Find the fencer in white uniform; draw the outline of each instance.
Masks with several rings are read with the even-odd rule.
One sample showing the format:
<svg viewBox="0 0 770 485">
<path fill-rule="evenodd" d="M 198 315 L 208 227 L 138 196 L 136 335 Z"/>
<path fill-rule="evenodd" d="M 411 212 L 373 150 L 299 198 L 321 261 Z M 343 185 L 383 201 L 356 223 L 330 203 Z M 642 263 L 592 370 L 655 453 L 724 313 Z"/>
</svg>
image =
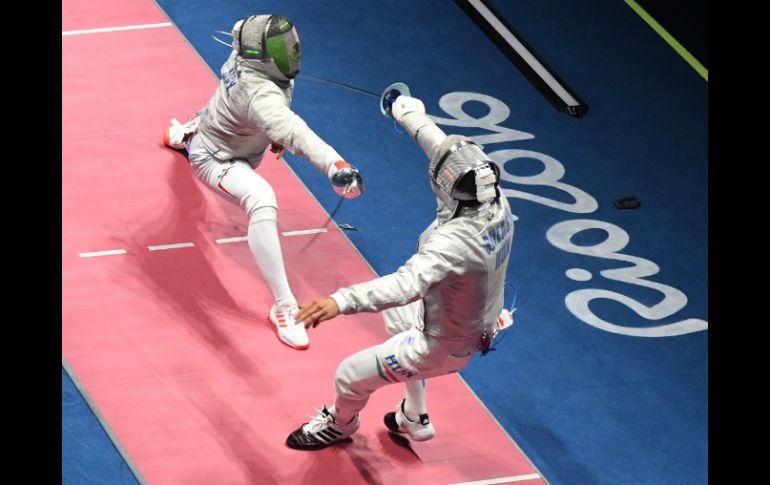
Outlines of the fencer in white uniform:
<svg viewBox="0 0 770 485">
<path fill-rule="evenodd" d="M 392 337 L 382 343 L 349 356 L 338 366 L 335 377 L 336 399 L 331 407 L 324 406 L 319 414 L 290 434 L 286 441 L 288 447 L 303 450 L 321 449 L 356 432 L 360 425 L 359 414 L 373 392 L 385 385 L 402 382 L 406 384 L 406 397 L 383 419 L 390 430 L 407 434 L 417 442 L 433 438 L 435 430 L 428 416 L 425 400 L 425 379 L 458 371 L 464 368 L 477 351 L 485 352 L 494 336 L 504 304 L 504 284 L 514 229 L 514 221 L 507 199 L 500 194 L 499 169 L 476 144 L 466 137 L 446 134 L 427 116 L 422 101 L 407 95 L 399 95 L 392 106 L 392 116 L 417 142 L 429 158 L 428 174 L 437 203 L 437 217 L 419 238 L 418 250 L 396 272 L 362 283 L 339 289 L 327 298 L 319 298 L 302 307 L 297 316 L 309 327 L 340 314 L 383 311 L 386 327 Z"/>
<path fill-rule="evenodd" d="M 239 203 L 249 216 L 248 244 L 263 277 L 273 294 L 275 301 L 268 316 L 282 342 L 297 349 L 308 349 L 309 341 L 304 325 L 294 319 L 299 307 L 287 281 L 277 229 L 277 203 L 273 188 L 256 171 L 268 149 L 282 157 L 284 150 L 306 159 L 319 171 L 329 178 L 335 191 L 343 197 L 352 198 L 359 196 L 364 190 L 361 174 L 324 141 L 290 108 L 294 86 L 294 78 L 299 72 L 301 56 L 300 43 L 296 28 L 288 18 L 276 15 L 254 15 L 236 22 L 232 30 L 233 50 L 221 69 L 221 78 L 215 93 L 194 119 L 184 124 L 174 120 L 164 133 L 164 143 L 169 147 L 186 151 L 192 169 L 199 180 L 226 199 Z"/>
</svg>

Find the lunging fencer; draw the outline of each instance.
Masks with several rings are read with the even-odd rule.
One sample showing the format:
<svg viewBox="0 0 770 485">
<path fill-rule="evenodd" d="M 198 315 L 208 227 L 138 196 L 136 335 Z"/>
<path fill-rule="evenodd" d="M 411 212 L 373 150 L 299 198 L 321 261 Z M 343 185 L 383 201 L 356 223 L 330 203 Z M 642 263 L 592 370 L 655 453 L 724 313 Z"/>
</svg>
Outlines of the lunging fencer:
<svg viewBox="0 0 770 485">
<path fill-rule="evenodd" d="M 191 120 L 183 124 L 174 119 L 164 133 L 164 145 L 186 151 L 190 166 L 199 180 L 222 197 L 240 204 L 248 216 L 248 244 L 262 276 L 273 294 L 274 302 L 267 315 L 281 341 L 296 349 L 308 349 L 309 341 L 305 327 L 296 317 L 298 306 L 287 279 L 277 228 L 277 205 L 275 193 L 267 181 L 255 171 L 268 148 L 280 158 L 286 150 L 309 161 L 315 168 L 329 178 L 335 191 L 342 197 L 355 198 L 365 191 L 361 174 L 315 133 L 291 108 L 295 77 L 299 73 L 301 57 L 300 42 L 296 27 L 288 18 L 278 15 L 253 15 L 235 23 L 232 29 L 232 52 L 222 67 L 218 87 L 204 108 Z"/>
<path fill-rule="evenodd" d="M 316 299 L 301 307 L 296 317 L 309 328 L 340 314 L 382 311 L 386 328 L 391 337 L 383 343 L 360 351 L 344 359 L 335 372 L 335 403 L 289 434 L 286 445 L 297 450 L 317 450 L 350 436 L 360 428 L 359 414 L 373 392 L 386 385 L 405 382 L 405 397 L 396 406 L 395 411 L 385 414 L 384 423 L 390 431 L 408 434 L 415 442 L 434 438 L 435 429 L 428 416 L 425 397 L 426 379 L 459 371 L 465 367 L 477 351 L 486 353 L 493 338 L 503 324 L 505 278 L 514 230 L 514 220 L 507 199 L 501 195 L 499 167 L 469 138 L 457 135 L 447 136 L 426 114 L 423 102 L 409 95 L 408 86 L 387 90 L 382 97 L 383 113 L 394 118 L 419 145 L 428 157 L 428 177 L 437 202 L 437 217 L 419 237 L 418 250 L 394 273 L 337 290 L 328 297 Z"/>
</svg>

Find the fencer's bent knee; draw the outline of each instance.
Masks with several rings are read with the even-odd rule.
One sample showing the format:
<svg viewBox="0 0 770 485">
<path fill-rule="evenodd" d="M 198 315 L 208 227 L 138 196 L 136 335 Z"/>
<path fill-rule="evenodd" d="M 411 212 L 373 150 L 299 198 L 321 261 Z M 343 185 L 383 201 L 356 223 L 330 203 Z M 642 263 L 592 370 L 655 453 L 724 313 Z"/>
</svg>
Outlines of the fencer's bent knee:
<svg viewBox="0 0 770 485">
<path fill-rule="evenodd" d="M 255 223 L 266 220 L 277 221 L 277 208 L 270 206 L 258 206 L 252 210 L 248 210 L 249 216 L 249 224 Z"/>
<path fill-rule="evenodd" d="M 249 222 L 253 223 L 265 220 L 277 220 L 277 203 L 274 191 L 266 182 L 259 187 L 252 188 L 243 198 L 241 202 L 249 217 Z"/>
</svg>

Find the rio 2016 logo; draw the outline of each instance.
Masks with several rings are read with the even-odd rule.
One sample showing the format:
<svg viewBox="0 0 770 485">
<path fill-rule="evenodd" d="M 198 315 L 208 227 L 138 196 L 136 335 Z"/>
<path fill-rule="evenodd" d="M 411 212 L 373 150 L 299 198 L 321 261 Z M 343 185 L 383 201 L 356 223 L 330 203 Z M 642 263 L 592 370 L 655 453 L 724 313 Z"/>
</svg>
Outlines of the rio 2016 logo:
<svg viewBox="0 0 770 485">
<path fill-rule="evenodd" d="M 669 337 L 707 330 L 708 322 L 702 319 L 688 318 L 672 323 L 641 328 L 604 320 L 591 311 L 589 305 L 592 300 L 607 299 L 620 303 L 645 319 L 655 321 L 671 316 L 685 307 L 688 300 L 683 292 L 671 286 L 645 279 L 660 272 L 659 266 L 650 260 L 621 253 L 630 240 L 628 233 L 619 226 L 600 220 L 580 218 L 557 223 L 547 230 L 546 237 L 553 246 L 566 252 L 628 263 L 633 266 L 599 271 L 601 276 L 607 279 L 655 290 L 663 295 L 663 299 L 655 305 L 649 306 L 620 293 L 600 288 L 585 288 L 573 291 L 565 296 L 565 305 L 572 314 L 583 322 L 605 331 L 628 336 L 647 337 Z M 517 149 L 503 149 L 495 151 L 486 150 L 488 156 L 501 167 L 501 180 L 520 185 L 551 187 L 571 196 L 572 202 L 562 202 L 521 190 L 501 188 L 506 197 L 526 200 L 570 213 L 587 214 L 596 211 L 598 206 L 597 200 L 585 191 L 561 181 L 566 172 L 564 166 L 553 157 L 536 151 Z M 435 123 L 449 126 L 486 129 L 490 133 L 468 137 L 481 145 L 534 139 L 534 135 L 499 125 L 510 116 L 510 110 L 506 104 L 494 97 L 474 92 L 454 92 L 443 95 L 438 104 L 452 119 L 429 115 Z M 535 159 L 544 166 L 540 173 L 529 176 L 517 176 L 505 171 L 505 163 L 518 158 Z M 606 234 L 605 240 L 593 245 L 577 245 L 571 241 L 576 235 L 589 230 L 600 230 Z M 473 101 L 483 103 L 490 111 L 479 119 L 464 112 L 463 104 Z M 590 272 L 581 268 L 570 268 L 564 274 L 573 281 L 586 282 L 594 278 Z"/>
</svg>

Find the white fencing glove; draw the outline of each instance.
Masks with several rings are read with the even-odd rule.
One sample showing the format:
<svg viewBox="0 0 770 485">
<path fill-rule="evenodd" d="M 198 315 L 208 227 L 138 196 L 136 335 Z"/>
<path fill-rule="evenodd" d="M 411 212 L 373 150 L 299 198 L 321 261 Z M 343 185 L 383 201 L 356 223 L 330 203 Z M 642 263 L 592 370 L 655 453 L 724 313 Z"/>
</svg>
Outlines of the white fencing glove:
<svg viewBox="0 0 770 485">
<path fill-rule="evenodd" d="M 401 95 L 393 102 L 392 109 L 393 116 L 396 121 L 401 122 L 402 118 L 407 114 L 415 112 L 423 114 L 426 112 L 424 104 L 420 99 L 404 95 Z"/>
</svg>

